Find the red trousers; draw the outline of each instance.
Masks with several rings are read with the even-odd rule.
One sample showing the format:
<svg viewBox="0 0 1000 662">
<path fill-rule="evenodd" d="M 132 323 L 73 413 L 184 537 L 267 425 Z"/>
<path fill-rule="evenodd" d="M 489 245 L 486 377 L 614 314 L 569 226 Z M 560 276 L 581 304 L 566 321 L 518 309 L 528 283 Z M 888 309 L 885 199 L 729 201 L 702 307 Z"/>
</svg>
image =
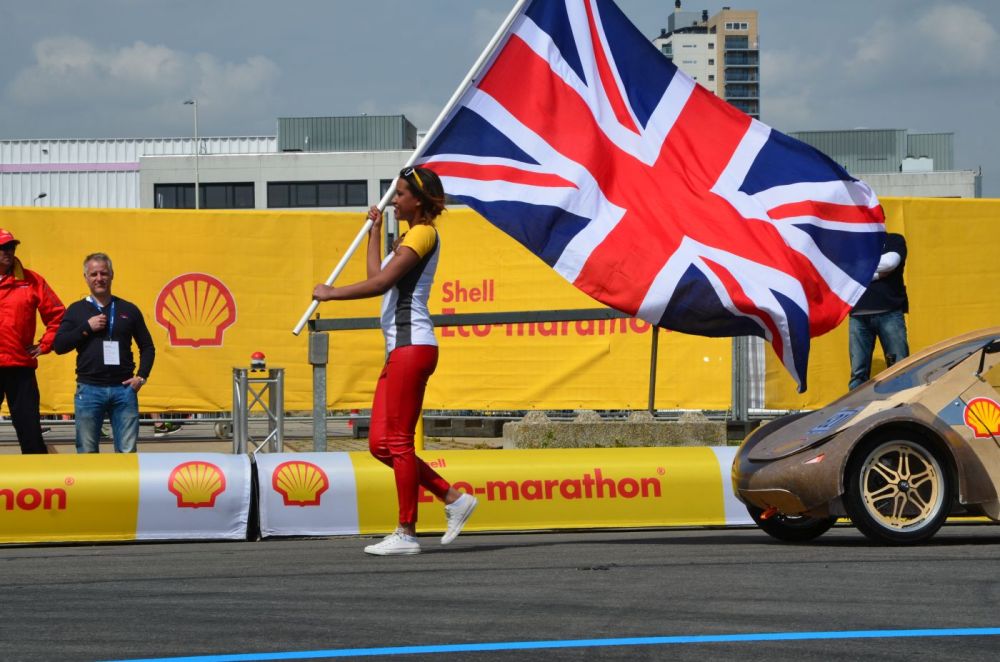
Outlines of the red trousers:
<svg viewBox="0 0 1000 662">
<path fill-rule="evenodd" d="M 421 412 L 426 385 L 437 364 L 438 347 L 430 345 L 410 345 L 395 349 L 389 355 L 377 383 L 372 406 L 369 436 L 369 450 L 374 457 L 394 470 L 399 506 L 399 524 L 416 524 L 419 487 L 422 486 L 443 501 L 451 485 L 415 455 L 414 440 L 415 428 Z"/>
</svg>

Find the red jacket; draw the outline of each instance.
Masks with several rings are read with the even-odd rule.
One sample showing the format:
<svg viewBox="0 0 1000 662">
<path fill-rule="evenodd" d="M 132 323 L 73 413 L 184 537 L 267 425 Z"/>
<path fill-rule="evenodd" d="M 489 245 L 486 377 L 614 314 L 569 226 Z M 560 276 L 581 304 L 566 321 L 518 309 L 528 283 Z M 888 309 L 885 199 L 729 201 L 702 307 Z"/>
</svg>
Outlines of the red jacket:
<svg viewBox="0 0 1000 662">
<path fill-rule="evenodd" d="M 35 344 L 34 338 L 36 329 L 36 310 L 47 328 L 38 343 L 41 353 L 49 353 L 57 329 L 66 310 L 59 298 L 40 275 L 24 268 L 19 259 L 15 258 L 13 269 L 6 276 L 0 277 L 0 367 L 28 367 L 37 368 L 37 359 L 29 355 L 29 347 Z"/>
</svg>

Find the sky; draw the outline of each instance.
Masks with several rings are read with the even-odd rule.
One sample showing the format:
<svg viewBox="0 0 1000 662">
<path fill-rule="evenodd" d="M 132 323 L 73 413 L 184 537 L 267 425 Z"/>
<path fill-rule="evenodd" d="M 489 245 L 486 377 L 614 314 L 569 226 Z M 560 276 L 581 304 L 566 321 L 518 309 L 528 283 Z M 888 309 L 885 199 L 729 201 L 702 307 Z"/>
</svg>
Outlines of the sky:
<svg viewBox="0 0 1000 662">
<path fill-rule="evenodd" d="M 275 135 L 277 117 L 403 113 L 422 130 L 428 128 L 515 2 L 501 0 L 0 0 L 0 139 L 153 137 L 188 136 L 193 133 L 193 112 L 184 99 L 198 98 L 200 135 Z M 783 132 L 880 127 L 955 134 L 955 168 L 983 170 L 983 195 L 1000 198 L 1000 0 L 728 0 L 729 7 L 759 11 L 761 60 L 761 121 Z M 674 0 L 617 0 L 620 7 L 649 39 L 657 35 L 673 10 Z M 684 10 L 717 12 L 725 3 L 712 0 L 684 0 Z"/>
</svg>

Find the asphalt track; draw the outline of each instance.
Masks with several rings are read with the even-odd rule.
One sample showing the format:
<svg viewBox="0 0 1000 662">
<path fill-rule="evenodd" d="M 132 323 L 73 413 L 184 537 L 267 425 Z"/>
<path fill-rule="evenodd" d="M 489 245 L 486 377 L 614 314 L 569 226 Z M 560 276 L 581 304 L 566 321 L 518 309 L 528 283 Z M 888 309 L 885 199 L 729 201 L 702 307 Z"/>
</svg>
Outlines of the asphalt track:
<svg viewBox="0 0 1000 662">
<path fill-rule="evenodd" d="M 873 546 L 851 527 L 838 527 L 811 545 L 780 544 L 755 529 L 717 529 L 465 535 L 447 548 L 425 536 L 423 555 L 375 559 L 360 552 L 368 538 L 293 539 L 237 543 L 120 544 L 0 548 L 0 659 L 11 661 L 170 659 L 180 657 L 202 661 L 320 659 L 375 657 L 414 660 L 567 660 L 571 659 L 770 660 L 880 659 L 885 660 L 995 660 L 1000 649 L 1000 525 L 948 525 L 929 544 L 903 549 Z"/>
</svg>

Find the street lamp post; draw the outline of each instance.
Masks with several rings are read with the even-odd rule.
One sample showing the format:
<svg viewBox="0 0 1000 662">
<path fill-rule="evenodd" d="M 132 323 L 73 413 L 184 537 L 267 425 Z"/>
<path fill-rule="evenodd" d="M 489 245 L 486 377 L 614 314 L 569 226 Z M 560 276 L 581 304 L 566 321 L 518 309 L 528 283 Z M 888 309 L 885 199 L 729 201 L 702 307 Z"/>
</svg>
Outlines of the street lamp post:
<svg viewBox="0 0 1000 662">
<path fill-rule="evenodd" d="M 47 197 L 47 193 L 45 192 L 41 192 L 43 193 L 40 193 L 34 198 L 32 202 L 32 206 L 36 206 L 37 201 L 39 200 Z"/>
<path fill-rule="evenodd" d="M 184 105 L 192 105 L 194 113 L 194 144 L 195 166 L 195 184 L 194 193 L 196 210 L 200 209 L 199 174 L 199 153 L 200 151 L 198 141 L 198 102 L 196 98 L 183 101 Z"/>
</svg>

